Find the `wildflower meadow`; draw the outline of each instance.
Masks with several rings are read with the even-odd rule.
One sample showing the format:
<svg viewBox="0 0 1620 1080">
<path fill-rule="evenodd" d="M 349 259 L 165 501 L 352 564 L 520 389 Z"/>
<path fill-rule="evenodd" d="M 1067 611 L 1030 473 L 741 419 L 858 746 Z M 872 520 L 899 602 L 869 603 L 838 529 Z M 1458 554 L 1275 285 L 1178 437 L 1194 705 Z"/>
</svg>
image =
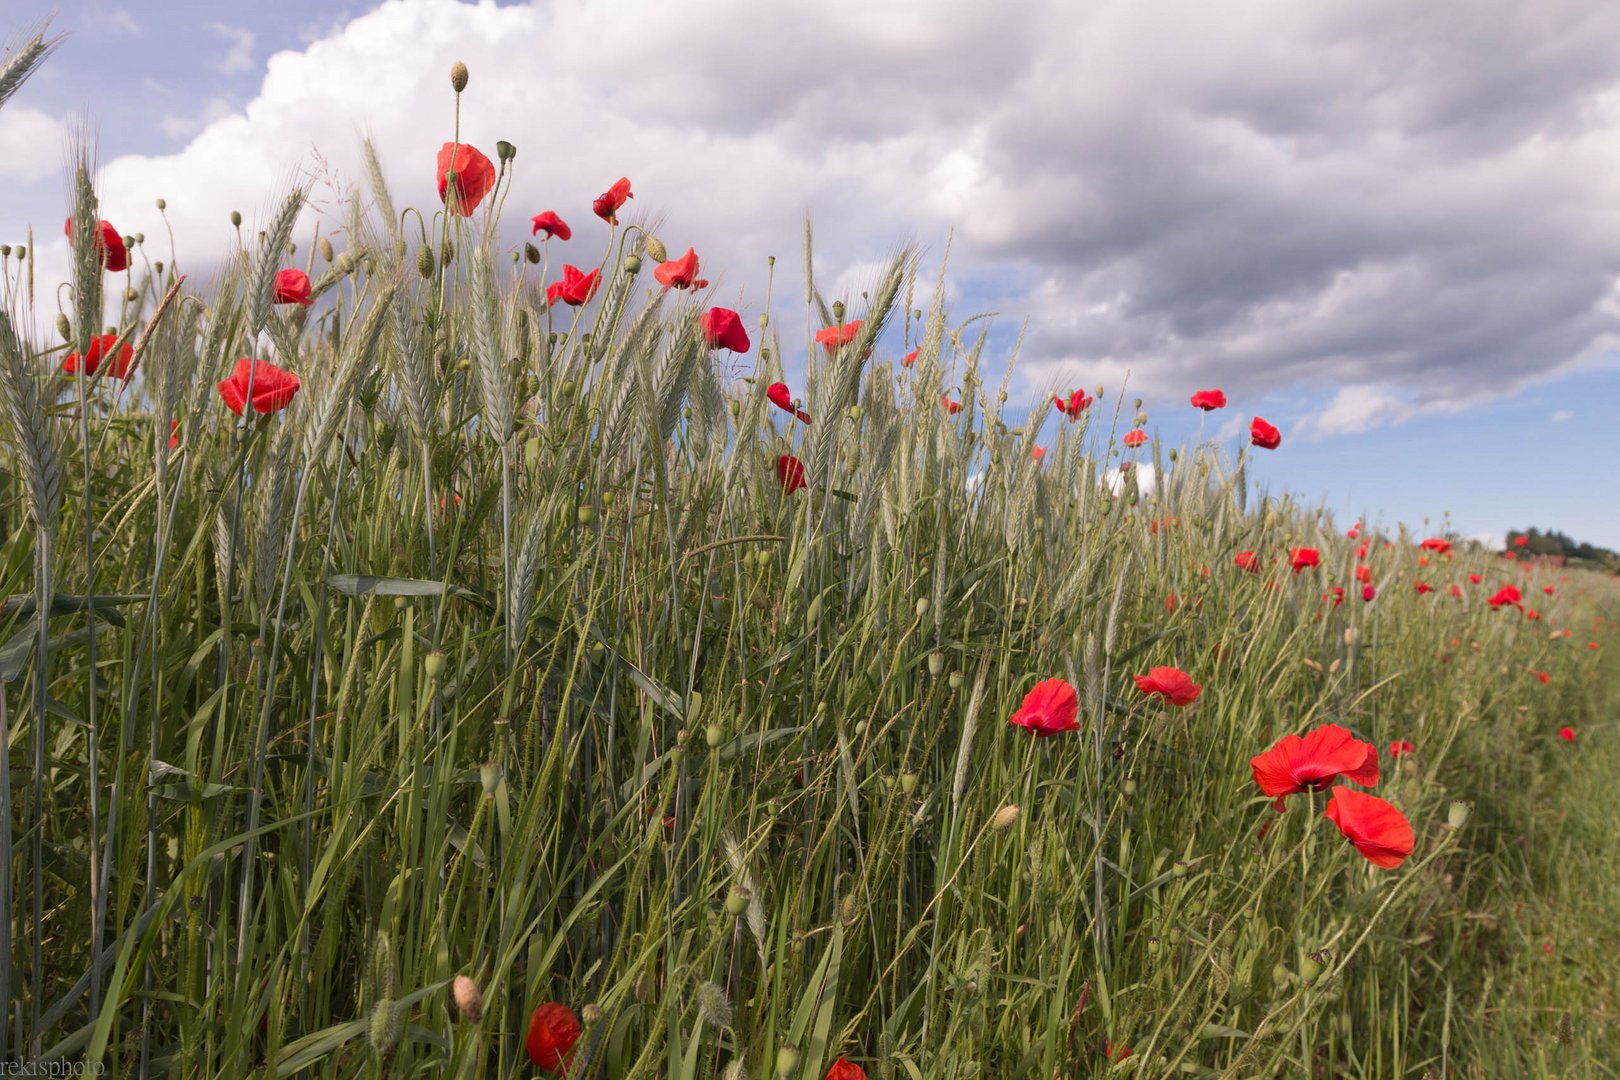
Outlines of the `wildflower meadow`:
<svg viewBox="0 0 1620 1080">
<path fill-rule="evenodd" d="M 418 155 L 442 202 L 398 207 L 377 158 L 337 216 L 312 214 L 297 186 L 260 218 L 236 216 L 229 251 L 185 252 L 102 219 L 88 147 L 75 146 L 65 223 L 74 263 L 64 290 L 37 290 L 27 243 L 0 257 L 0 812 L 0 1061 L 155 1077 L 995 1078 L 1140 1077 L 1614 1077 L 1620 853 L 1612 811 L 1620 592 L 1611 576 L 1482 547 L 1446 532 L 1339 520 L 1267 483 L 1291 436 L 1218 387 L 1190 386 L 1172 408 L 1243 418 L 1242 438 L 1167 445 L 1127 386 L 1055 386 L 1032 405 L 1010 389 L 1018 358 L 989 348 L 989 319 L 947 311 L 944 255 L 901 246 L 865 290 L 831 297 L 818 288 L 812 234 L 784 238 L 767 303 L 748 313 L 724 308 L 658 192 L 636 186 L 633 155 L 591 205 L 520 206 L 506 199 L 521 147 L 469 145 L 453 130 L 424 135 Z M 0 107 L 51 50 L 39 36 L 0 68 Z M 458 65 L 444 90 L 461 114 L 478 107 L 476 74 Z"/>
</svg>

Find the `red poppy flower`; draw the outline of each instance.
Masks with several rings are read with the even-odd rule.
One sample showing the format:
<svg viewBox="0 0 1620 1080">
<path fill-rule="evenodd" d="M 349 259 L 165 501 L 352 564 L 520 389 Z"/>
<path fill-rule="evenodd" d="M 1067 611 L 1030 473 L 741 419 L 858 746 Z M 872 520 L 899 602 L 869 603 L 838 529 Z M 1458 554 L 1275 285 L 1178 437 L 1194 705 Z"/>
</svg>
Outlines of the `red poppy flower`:
<svg viewBox="0 0 1620 1080">
<path fill-rule="evenodd" d="M 179 447 L 180 443 L 180 439 L 178 435 L 179 424 L 179 420 L 171 420 L 171 433 L 168 444 L 170 449 L 175 449 Z"/>
<path fill-rule="evenodd" d="M 1415 584 L 1416 592 L 1420 595 L 1431 592 L 1433 591 L 1433 587 L 1421 581 L 1417 581 Z"/>
<path fill-rule="evenodd" d="M 1452 584 L 1449 588 L 1449 595 L 1455 598 L 1462 598 L 1463 594 L 1461 587 L 1456 584 Z"/>
<path fill-rule="evenodd" d="M 1320 563 L 1320 555 L 1316 549 L 1305 547 L 1290 548 L 1291 563 L 1296 574 L 1308 567 L 1317 567 Z"/>
<path fill-rule="evenodd" d="M 1539 621 L 1542 617 L 1541 613 L 1537 610 L 1533 609 L 1525 610 L 1525 619 L 1532 621 Z"/>
<path fill-rule="evenodd" d="M 1133 1052 L 1132 1048 L 1126 1047 L 1114 1048 L 1109 1041 L 1105 1039 L 1104 1049 L 1105 1057 L 1116 1062 L 1125 1060 L 1131 1056 Z"/>
<path fill-rule="evenodd" d="M 1378 752 L 1374 745 L 1355 738 L 1351 732 L 1335 723 L 1315 728 L 1303 738 L 1292 734 L 1284 736 L 1269 750 L 1251 759 L 1253 777 L 1263 793 L 1274 798 L 1276 810 L 1284 810 L 1287 795 L 1328 789 L 1339 775 L 1362 786 L 1374 786 L 1379 780 Z"/>
<path fill-rule="evenodd" d="M 437 157 L 437 188 L 441 201 L 447 201 L 450 172 L 455 172 L 455 212 L 464 217 L 470 216 L 495 185 L 496 171 L 489 159 L 474 147 L 464 144 L 444 143 Z"/>
<path fill-rule="evenodd" d="M 798 419 L 807 424 L 811 423 L 811 417 L 807 412 L 795 409 L 789 388 L 783 382 L 771 383 L 767 390 L 767 396 L 770 401 L 782 410 L 794 415 Z"/>
<path fill-rule="evenodd" d="M 1350 539 L 1358 539 L 1361 527 L 1359 523 L 1347 531 L 1346 536 Z"/>
<path fill-rule="evenodd" d="M 830 1066 L 824 1080 L 866 1080 L 867 1075 L 861 1067 L 850 1062 L 842 1055 Z"/>
<path fill-rule="evenodd" d="M 848 344 L 856 338 L 862 325 L 863 320 L 856 320 L 836 327 L 827 327 L 816 332 L 815 341 L 823 345 L 829 355 L 835 354 L 840 346 Z"/>
<path fill-rule="evenodd" d="M 713 307 L 700 317 L 700 324 L 708 348 L 722 348 L 739 353 L 746 353 L 751 347 L 750 339 L 738 313 L 729 309 Z"/>
<path fill-rule="evenodd" d="M 790 454 L 782 454 L 779 459 L 777 469 L 779 481 L 785 493 L 791 494 L 806 486 L 804 465 L 800 460 Z"/>
<path fill-rule="evenodd" d="M 903 357 L 901 362 L 904 367 L 912 366 L 916 363 L 921 349 L 914 349 Z"/>
<path fill-rule="evenodd" d="M 1429 565 L 1429 560 L 1427 556 L 1420 556 L 1418 559 L 1418 565 L 1421 567 L 1425 567 Z"/>
<path fill-rule="evenodd" d="M 1480 584 L 1482 581 L 1482 575 L 1478 574 L 1468 574 L 1468 581 L 1472 584 Z"/>
<path fill-rule="evenodd" d="M 1031 459 L 1038 463 L 1042 462 L 1046 453 L 1046 448 L 1041 446 L 1036 445 L 1031 447 Z"/>
<path fill-rule="evenodd" d="M 622 177 L 605 192 L 593 201 L 593 212 L 611 225 L 618 225 L 616 213 L 624 204 L 626 200 L 634 197 L 630 189 L 631 183 L 628 178 Z"/>
<path fill-rule="evenodd" d="M 1550 673 L 1546 671 L 1541 671 L 1532 669 L 1531 672 L 1538 680 L 1541 684 L 1545 685 L 1550 682 Z"/>
<path fill-rule="evenodd" d="M 1543 592 L 1547 595 L 1553 595 L 1555 592 L 1555 587 L 1552 585 L 1547 585 L 1543 587 Z"/>
<path fill-rule="evenodd" d="M 1159 695 L 1176 707 L 1184 707 L 1194 702 L 1201 692 L 1201 686 L 1193 682 L 1187 673 L 1173 667 L 1153 667 L 1147 676 L 1138 675 L 1134 677 L 1139 690 L 1148 695 Z"/>
<path fill-rule="evenodd" d="M 1281 443 L 1281 434 L 1279 429 L 1257 416 L 1252 419 L 1251 430 L 1251 443 L 1258 447 L 1268 449 L 1276 449 Z"/>
<path fill-rule="evenodd" d="M 1593 641 L 1588 643 L 1587 648 L 1592 651 L 1597 651 L 1600 647 L 1599 642 Z"/>
<path fill-rule="evenodd" d="M 1054 394 L 1053 401 L 1059 411 L 1063 413 L 1071 420 L 1078 420 L 1094 399 L 1086 394 L 1083 389 L 1075 389 L 1066 401 L 1060 394 Z"/>
<path fill-rule="evenodd" d="M 531 218 L 532 229 L 531 236 L 537 234 L 542 230 L 547 233 L 546 240 L 555 237 L 565 241 L 571 239 L 571 228 L 553 211 L 548 210 Z"/>
<path fill-rule="evenodd" d="M 601 285 L 600 270 L 592 270 L 588 274 L 571 265 L 564 265 L 564 279 L 547 286 L 547 295 L 548 305 L 553 305 L 559 298 L 571 306 L 578 307 L 587 304 Z"/>
<path fill-rule="evenodd" d="M 1234 558 L 1234 564 L 1240 569 L 1247 572 L 1256 574 L 1260 573 L 1261 567 L 1259 559 L 1253 551 L 1241 551 Z"/>
<path fill-rule="evenodd" d="M 1514 539 L 1515 546 L 1526 546 L 1528 542 L 1528 537 L 1520 535 Z"/>
<path fill-rule="evenodd" d="M 1081 728 L 1078 722 L 1078 699 L 1076 689 L 1062 678 L 1049 678 L 1038 683 L 1026 694 L 1019 709 L 1012 714 L 1008 721 L 1012 725 L 1024 727 L 1038 737 L 1045 737 Z"/>
<path fill-rule="evenodd" d="M 1363 559 L 1367 558 L 1368 552 L 1368 544 L 1364 541 L 1357 550 L 1357 559 Z"/>
<path fill-rule="evenodd" d="M 231 377 L 216 384 L 227 407 L 240 416 L 248 402 L 249 384 L 251 380 L 251 403 L 254 410 L 266 414 L 275 412 L 287 406 L 301 387 L 297 376 L 268 362 L 239 358 Z"/>
<path fill-rule="evenodd" d="M 1373 864 L 1385 869 L 1395 869 L 1413 852 L 1415 839 L 1410 823 L 1398 809 L 1379 797 L 1341 786 L 1334 788 L 1323 816 L 1334 822 L 1344 836 Z"/>
<path fill-rule="evenodd" d="M 1576 742 L 1576 734 L 1573 728 L 1569 726 L 1564 726 L 1559 729 L 1559 737 L 1564 741 L 1571 743 Z"/>
<path fill-rule="evenodd" d="M 1517 554 L 1511 551 L 1505 551 L 1502 556 L 1508 560 L 1516 560 Z"/>
<path fill-rule="evenodd" d="M 1422 541 L 1419 546 L 1423 549 L 1431 551 L 1441 555 L 1448 553 L 1451 549 L 1452 545 L 1450 541 L 1439 538 L 1429 538 Z"/>
<path fill-rule="evenodd" d="M 79 353 L 69 353 L 62 363 L 62 370 L 69 374 L 79 374 L 82 368 L 84 376 L 96 376 L 107 372 L 120 379 L 129 379 L 133 352 L 132 346 L 126 341 L 114 349 L 120 336 L 114 333 L 92 336 L 91 343 L 82 363 Z M 103 360 L 107 361 L 106 372 L 102 372 Z"/>
<path fill-rule="evenodd" d="M 1216 409 L 1226 407 L 1227 400 L 1223 392 L 1219 388 L 1195 392 L 1190 399 L 1191 405 L 1207 412 Z"/>
<path fill-rule="evenodd" d="M 1362 592 L 1362 597 L 1364 601 L 1370 602 L 1375 598 L 1376 592 L 1374 586 L 1370 585 L 1364 585 Z"/>
<path fill-rule="evenodd" d="M 1147 437 L 1144 431 L 1140 429 L 1133 429 L 1124 435 L 1123 440 L 1124 446 L 1132 448 L 1139 447 L 1147 441 Z"/>
<path fill-rule="evenodd" d="M 950 400 L 948 396 L 942 396 L 942 404 L 949 415 L 955 415 L 961 410 L 961 403 Z"/>
<path fill-rule="evenodd" d="M 1504 586 L 1486 601 L 1491 607 L 1501 607 L 1507 605 L 1519 605 L 1522 599 L 1522 594 L 1516 586 L 1509 584 Z"/>
<path fill-rule="evenodd" d="M 311 298 L 311 282 L 304 271 L 293 268 L 280 270 L 275 277 L 273 303 L 278 304 L 296 304 L 300 306 L 310 306 L 313 302 Z"/>
<path fill-rule="evenodd" d="M 1364 584 L 1370 583 L 1372 576 L 1370 567 L 1365 564 L 1359 564 L 1355 570 L 1355 576 L 1358 581 Z"/>
<path fill-rule="evenodd" d="M 571 1065 L 574 1047 L 581 1033 L 580 1023 L 571 1008 L 555 1002 L 547 1002 L 538 1006 L 531 1015 L 525 1046 L 532 1062 L 541 1069 L 566 1075 Z"/>
<path fill-rule="evenodd" d="M 121 272 L 127 269 L 129 265 L 128 252 L 122 237 L 111 223 L 101 219 L 97 226 L 95 242 L 96 249 L 100 252 L 103 269 L 114 272 Z M 64 231 L 72 245 L 72 218 L 65 220 Z"/>
<path fill-rule="evenodd" d="M 1335 585 L 1330 587 L 1330 594 L 1325 594 L 1323 598 L 1325 603 L 1331 595 L 1333 606 L 1337 607 L 1343 604 L 1345 596 L 1345 587 Z"/>
<path fill-rule="evenodd" d="M 1415 747 L 1410 741 L 1396 740 L 1389 743 L 1389 753 L 1392 759 L 1398 758 L 1404 754 L 1409 754 L 1415 751 Z"/>
<path fill-rule="evenodd" d="M 671 287 L 679 289 L 695 288 L 700 289 L 707 287 L 709 281 L 697 278 L 699 262 L 694 249 L 689 248 L 686 254 L 678 259 L 663 262 L 654 271 L 655 279 L 667 289 Z"/>
</svg>

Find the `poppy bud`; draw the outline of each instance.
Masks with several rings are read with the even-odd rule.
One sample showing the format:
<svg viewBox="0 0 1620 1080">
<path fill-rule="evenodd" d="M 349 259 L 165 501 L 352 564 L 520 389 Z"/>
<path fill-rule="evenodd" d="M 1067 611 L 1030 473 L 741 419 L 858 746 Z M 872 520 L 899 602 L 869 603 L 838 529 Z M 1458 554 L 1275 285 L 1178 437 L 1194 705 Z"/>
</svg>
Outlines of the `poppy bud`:
<svg viewBox="0 0 1620 1080">
<path fill-rule="evenodd" d="M 72 341 L 72 328 L 69 320 L 65 313 L 59 313 L 56 322 L 57 329 L 64 341 Z"/>
<path fill-rule="evenodd" d="M 909 795 L 915 792 L 919 779 L 918 775 L 912 772 L 907 772 L 900 775 L 900 783 L 903 793 Z"/>
<path fill-rule="evenodd" d="M 644 234 L 644 247 L 647 254 L 656 261 L 661 263 L 669 260 L 666 246 L 655 236 L 648 234 Z"/>
<path fill-rule="evenodd" d="M 1127 777 L 1123 782 L 1122 788 L 1123 792 L 1127 797 L 1134 796 L 1137 790 L 1137 780 L 1133 777 Z"/>
<path fill-rule="evenodd" d="M 442 676 L 446 663 L 446 654 L 440 650 L 435 650 L 428 653 L 424 660 L 424 669 L 429 678 L 436 681 Z"/>
<path fill-rule="evenodd" d="M 432 277 L 435 269 L 435 261 L 431 249 L 425 245 L 419 249 L 416 262 L 419 273 L 424 279 Z"/>
<path fill-rule="evenodd" d="M 468 83 L 469 73 L 465 64 L 458 60 L 452 67 L 450 74 L 450 79 L 454 92 L 458 94 L 464 91 Z"/>
<path fill-rule="evenodd" d="M 334 260 L 335 256 L 331 242 L 327 237 L 323 236 L 319 238 L 317 245 L 318 251 L 323 260 L 330 263 Z"/>
<path fill-rule="evenodd" d="M 1450 829 L 1459 829 L 1465 825 L 1471 815 L 1471 804 L 1463 801 L 1455 801 L 1450 803 L 1448 809 L 1447 824 Z"/>
<path fill-rule="evenodd" d="M 1134 407 L 1139 411 L 1142 407 L 1143 403 L 1143 398 L 1136 398 L 1134 403 Z"/>
<path fill-rule="evenodd" d="M 722 743 L 724 736 L 724 730 L 717 724 L 711 724 L 706 726 L 705 731 L 705 737 L 706 745 L 710 748 L 717 748 Z"/>
<path fill-rule="evenodd" d="M 927 663 L 930 675 L 937 678 L 943 671 L 944 657 L 941 652 L 935 651 L 929 654 Z"/>
<path fill-rule="evenodd" d="M 800 1057 L 799 1049 L 794 1044 L 785 1044 L 778 1051 L 776 1057 L 776 1069 L 777 1075 L 785 1080 L 792 1075 L 799 1065 Z"/>
<path fill-rule="evenodd" d="M 234 210 L 230 212 L 229 218 L 233 227 L 240 228 L 242 221 L 242 216 L 239 211 Z"/>
<path fill-rule="evenodd" d="M 1000 808 L 994 815 L 991 822 L 992 829 L 998 831 L 1008 828 L 1015 822 L 1020 812 L 1019 807 L 1015 804 L 1007 804 Z"/>
<path fill-rule="evenodd" d="M 1280 990 L 1285 988 L 1292 983 L 1294 976 L 1284 963 L 1278 962 L 1272 969 L 1271 975 L 1273 986 Z"/>
<path fill-rule="evenodd" d="M 632 276 L 638 274 L 641 267 L 641 259 L 639 255 L 632 254 L 627 257 L 624 262 L 624 268 L 626 272 Z"/>
<path fill-rule="evenodd" d="M 538 264 L 541 258 L 540 253 L 537 247 L 531 243 L 526 242 L 524 246 L 523 257 L 531 264 Z"/>
<path fill-rule="evenodd" d="M 140 295 L 138 291 L 132 287 L 125 289 L 124 296 L 125 301 L 129 303 L 133 303 L 137 301 Z"/>
<path fill-rule="evenodd" d="M 469 976 L 459 975 L 452 980 L 452 998 L 461 1016 L 470 1022 L 477 1023 L 482 1019 L 483 1009 L 481 994 L 477 985 Z"/>
<path fill-rule="evenodd" d="M 867 723 L 864 719 L 860 721 L 857 721 L 853 728 L 854 734 L 858 737 L 864 735 L 867 729 Z"/>
<path fill-rule="evenodd" d="M 771 358 L 771 350 L 765 346 L 761 346 L 760 353 L 762 360 L 769 361 Z"/>
<path fill-rule="evenodd" d="M 602 1011 L 600 1005 L 594 1002 L 590 1002 L 583 1006 L 580 1013 L 580 1019 L 587 1025 L 597 1023 L 602 1017 Z"/>
<path fill-rule="evenodd" d="M 447 267 L 453 260 L 455 251 L 453 243 L 450 237 L 447 234 L 443 239 L 440 256 L 443 264 Z"/>
<path fill-rule="evenodd" d="M 757 556 L 758 561 L 762 567 L 768 566 L 771 562 L 773 557 L 772 552 L 768 549 L 758 551 Z"/>
<path fill-rule="evenodd" d="M 725 902 L 725 911 L 734 918 L 743 914 L 747 907 L 752 895 L 748 889 L 742 886 L 733 886 L 728 895 Z"/>
<path fill-rule="evenodd" d="M 952 690 L 960 689 L 964 682 L 964 674 L 958 671 L 952 671 L 948 677 L 948 685 Z"/>
<path fill-rule="evenodd" d="M 515 158 L 516 150 L 513 144 L 504 140 L 498 140 L 496 145 L 498 161 L 509 162 Z"/>
</svg>

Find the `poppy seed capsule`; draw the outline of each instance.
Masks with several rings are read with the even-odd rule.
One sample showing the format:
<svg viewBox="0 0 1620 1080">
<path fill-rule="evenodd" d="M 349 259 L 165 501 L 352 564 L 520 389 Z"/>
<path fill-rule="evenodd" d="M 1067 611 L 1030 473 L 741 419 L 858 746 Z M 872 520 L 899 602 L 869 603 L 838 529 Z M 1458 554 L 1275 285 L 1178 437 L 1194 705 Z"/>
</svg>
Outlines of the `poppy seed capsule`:
<svg viewBox="0 0 1620 1080">
<path fill-rule="evenodd" d="M 475 981 L 464 975 L 457 975 L 452 982 L 452 998 L 461 1016 L 469 1022 L 476 1023 L 483 1018 L 483 1005 L 480 991 Z"/>
<path fill-rule="evenodd" d="M 790 1077 L 798 1067 L 800 1059 L 800 1052 L 794 1044 L 786 1044 L 778 1050 L 776 1057 L 776 1071 L 778 1076 L 782 1078 Z"/>
<path fill-rule="evenodd" d="M 1469 819 L 1471 812 L 1471 804 L 1463 801 L 1453 801 L 1448 807 L 1447 826 L 1454 830 L 1463 827 Z"/>
<path fill-rule="evenodd" d="M 661 263 L 669 260 L 666 247 L 657 237 L 650 234 L 644 234 L 644 247 L 647 254 L 656 261 Z"/>
<path fill-rule="evenodd" d="M 458 61 L 453 64 L 450 74 L 450 79 L 454 92 L 459 93 L 463 92 L 468 84 L 469 74 L 467 66 L 462 61 Z"/>
<path fill-rule="evenodd" d="M 229 219 L 233 227 L 240 228 L 242 221 L 242 216 L 239 211 L 234 210 L 230 212 Z"/>
<path fill-rule="evenodd" d="M 751 891 L 742 886 L 733 886 L 728 895 L 725 902 L 725 911 L 734 918 L 740 916 L 746 911 L 749 901 L 752 897 Z"/>
<path fill-rule="evenodd" d="M 503 162 L 509 162 L 515 158 L 516 149 L 514 145 L 508 141 L 504 140 L 498 140 L 496 146 L 498 159 Z"/>
<path fill-rule="evenodd" d="M 625 271 L 632 276 L 638 274 L 641 268 L 641 259 L 639 255 L 632 254 L 625 259 L 624 264 Z"/>
<path fill-rule="evenodd" d="M 716 724 L 708 724 L 705 729 L 705 741 L 707 746 L 712 749 L 719 747 L 724 738 L 724 733 L 722 728 Z"/>
<path fill-rule="evenodd" d="M 1122 786 L 1123 794 L 1128 797 L 1136 795 L 1137 790 L 1137 780 L 1133 777 L 1127 777 L 1124 781 Z"/>
<path fill-rule="evenodd" d="M 960 689 L 964 682 L 964 676 L 962 672 L 956 671 L 952 671 L 948 677 L 948 684 L 951 689 L 955 690 Z"/>
<path fill-rule="evenodd" d="M 156 208 L 161 212 L 166 211 L 166 200 L 160 197 L 156 201 Z"/>
<path fill-rule="evenodd" d="M 919 779 L 918 774 L 911 772 L 902 773 L 899 779 L 902 790 L 905 794 L 909 795 L 915 792 Z"/>
<path fill-rule="evenodd" d="M 914 611 L 917 616 L 922 616 L 929 610 L 930 604 L 930 599 L 926 597 L 922 597 L 917 600 L 914 605 Z"/>
<path fill-rule="evenodd" d="M 436 681 L 441 677 L 446 665 L 446 654 L 438 649 L 428 653 L 424 659 L 424 669 L 429 678 Z"/>
<path fill-rule="evenodd" d="M 596 1002 L 591 1002 L 581 1008 L 580 1019 L 587 1025 L 600 1021 L 602 1014 L 601 1008 Z"/>
<path fill-rule="evenodd" d="M 943 673 L 944 657 L 941 652 L 936 651 L 929 654 L 928 659 L 928 667 L 930 675 L 937 678 Z"/>
<path fill-rule="evenodd" d="M 846 309 L 844 304 L 841 300 L 834 302 L 831 309 L 835 322 L 842 323 Z"/>
</svg>

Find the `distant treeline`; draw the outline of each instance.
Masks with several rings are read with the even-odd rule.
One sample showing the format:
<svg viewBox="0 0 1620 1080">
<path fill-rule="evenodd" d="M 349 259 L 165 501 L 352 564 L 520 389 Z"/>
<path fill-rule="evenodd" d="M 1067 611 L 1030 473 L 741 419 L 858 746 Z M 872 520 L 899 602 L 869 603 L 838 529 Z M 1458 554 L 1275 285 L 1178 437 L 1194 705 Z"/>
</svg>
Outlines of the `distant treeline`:
<svg viewBox="0 0 1620 1080">
<path fill-rule="evenodd" d="M 1588 543 L 1578 543 L 1565 534 L 1556 530 L 1544 531 L 1533 527 L 1523 531 L 1511 531 L 1507 534 L 1506 548 L 1531 556 L 1562 556 L 1568 564 L 1581 565 L 1620 574 L 1620 553 Z M 1518 543 L 1522 537 L 1524 544 Z"/>
</svg>

